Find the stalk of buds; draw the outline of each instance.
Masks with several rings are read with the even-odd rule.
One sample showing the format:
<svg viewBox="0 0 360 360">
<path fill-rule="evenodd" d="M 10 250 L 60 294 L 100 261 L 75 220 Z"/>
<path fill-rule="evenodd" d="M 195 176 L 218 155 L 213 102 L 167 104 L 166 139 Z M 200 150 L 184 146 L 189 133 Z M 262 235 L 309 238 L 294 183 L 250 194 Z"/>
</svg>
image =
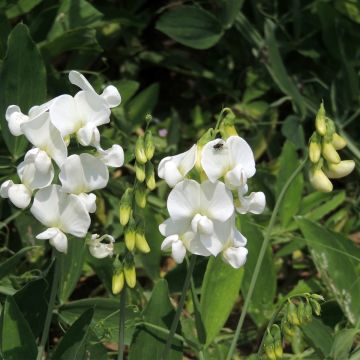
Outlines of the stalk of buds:
<svg viewBox="0 0 360 360">
<path fill-rule="evenodd" d="M 337 150 L 340 150 L 346 147 L 346 140 L 337 133 L 336 131 L 334 122 L 326 116 L 324 105 L 322 101 L 315 120 L 315 126 L 316 130 L 311 137 L 309 143 L 309 157 L 312 164 L 309 175 L 310 182 L 315 189 L 322 192 L 331 192 L 333 189 L 333 185 L 329 179 L 335 179 L 344 177 L 351 173 L 355 166 L 355 162 L 352 160 L 342 160 Z"/>
</svg>

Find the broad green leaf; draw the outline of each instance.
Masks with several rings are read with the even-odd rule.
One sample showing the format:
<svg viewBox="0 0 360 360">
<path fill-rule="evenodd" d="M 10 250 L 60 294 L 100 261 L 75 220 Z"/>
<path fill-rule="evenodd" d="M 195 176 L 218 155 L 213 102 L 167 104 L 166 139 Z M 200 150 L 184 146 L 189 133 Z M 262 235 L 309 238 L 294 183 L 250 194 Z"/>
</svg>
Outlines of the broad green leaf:
<svg viewBox="0 0 360 360">
<path fill-rule="evenodd" d="M 8 106 L 14 104 L 20 106 L 21 110 L 26 114 L 32 106 L 42 104 L 46 99 L 46 72 L 44 63 L 38 50 L 31 38 L 27 26 L 23 24 L 18 24 L 9 35 L 7 51 L 2 66 L 0 76 L 0 113 L 4 115 Z M 2 135 L 7 146 L 12 155 L 16 158 L 22 155 L 27 146 L 27 141 L 23 136 L 17 137 L 11 135 L 8 128 L 7 122 L 4 116 L 0 117 Z"/>
<path fill-rule="evenodd" d="M 23 315 L 20 311 L 14 299 L 10 295 L 6 300 L 2 313 L 1 340 L 1 352 L 5 360 L 14 360 L 27 359 L 32 360 L 36 359 L 37 349 L 35 339 L 31 330 Z"/>
<path fill-rule="evenodd" d="M 301 149 L 305 148 L 305 141 L 304 132 L 301 122 L 300 124 L 300 120 L 297 116 L 293 115 L 289 115 L 285 120 L 283 124 L 281 129 L 282 133 L 287 139 L 288 140 L 294 144 L 296 149 Z"/>
<path fill-rule="evenodd" d="M 333 342 L 330 355 L 332 359 L 337 360 L 350 359 L 350 352 L 353 346 L 356 337 L 360 331 L 359 329 L 343 329 L 336 334 Z"/>
<path fill-rule="evenodd" d="M 152 292 L 152 295 L 147 305 L 142 314 L 142 318 L 147 322 L 161 327 L 165 329 L 169 330 L 175 313 L 168 294 L 168 288 L 166 280 L 159 280 L 156 284 Z M 150 359 L 161 359 L 165 346 L 167 336 L 162 332 L 160 332 L 144 325 L 144 327 L 139 327 L 137 331 L 135 332 L 129 355 L 129 360 L 136 360 L 141 359 L 145 360 Z M 174 338 L 168 360 L 182 359 L 182 346 L 180 341 Z"/>
<path fill-rule="evenodd" d="M 58 256 L 57 261 L 60 261 L 60 272 L 59 297 L 62 302 L 66 301 L 69 297 L 74 289 L 81 275 L 85 259 L 86 243 L 84 239 L 80 239 L 68 236 L 68 247 L 67 254 L 58 253 L 57 256 Z"/>
<path fill-rule="evenodd" d="M 6 41 L 11 30 L 11 28 L 8 20 L 6 16 L 1 12 L 0 13 L 0 56 L 1 60 L 4 56 L 6 51 L 6 45 L 7 47 Z"/>
<path fill-rule="evenodd" d="M 351 241 L 351 240 L 340 234 L 327 230 L 320 225 L 312 222 L 304 218 L 298 218 L 297 221 L 310 250 L 315 264 L 324 283 L 328 287 L 329 291 L 333 293 L 344 313 L 352 324 L 356 324 L 360 316 L 360 268 L 359 264 L 360 260 L 360 251 Z"/>
<path fill-rule="evenodd" d="M 180 6 L 170 11 L 165 12 L 159 19 L 156 24 L 156 29 L 166 34 L 166 35 L 184 45 L 197 49 L 206 49 L 215 45 L 219 40 L 223 34 L 222 26 L 215 16 L 209 12 L 199 7 L 185 5 L 187 6 Z"/>
<path fill-rule="evenodd" d="M 26 252 L 36 247 L 34 246 L 31 246 L 20 249 L 18 252 L 8 259 L 1 264 L 0 265 L 0 279 L 11 273 L 16 270 L 16 268 L 17 264 L 21 261 Z"/>
<path fill-rule="evenodd" d="M 96 337 L 103 341 L 112 342 L 117 342 L 119 333 L 119 298 L 89 298 L 91 299 L 86 299 L 70 302 L 60 307 L 60 318 L 69 325 L 73 324 L 76 320 L 83 312 L 91 307 L 94 307 L 94 315 L 91 323 L 91 327 Z M 135 307 L 131 306 L 126 308 L 125 337 L 125 341 L 126 345 L 129 345 L 134 331 L 134 321 L 139 315 L 137 312 Z"/>
<path fill-rule="evenodd" d="M 271 317 L 274 309 L 273 302 L 276 292 L 276 275 L 273 255 L 270 245 L 265 254 L 260 271 L 260 275 L 257 280 L 253 293 L 249 309 L 249 313 L 257 325 L 262 325 L 265 321 Z M 247 261 L 244 267 L 245 272 L 241 291 L 245 297 L 247 293 L 250 285 L 251 278 L 253 274 L 261 247 L 263 242 L 263 235 L 259 229 L 252 221 L 250 217 L 242 216 L 241 219 L 241 232 L 248 240 L 247 244 L 248 252 Z"/>
<path fill-rule="evenodd" d="M 296 177 L 286 192 L 279 210 L 281 222 L 284 227 L 288 225 L 292 219 L 293 216 L 297 214 L 302 199 L 303 181 L 303 176 L 301 172 Z M 293 144 L 287 141 L 283 147 L 280 159 L 280 167 L 276 184 L 276 195 L 279 196 L 286 182 L 298 167 L 299 163 L 295 147 Z"/>
<path fill-rule="evenodd" d="M 145 116 L 153 111 L 158 101 L 159 91 L 159 83 L 154 83 L 142 91 L 134 97 L 127 104 L 128 117 L 132 127 L 135 127 L 145 122 Z"/>
<path fill-rule="evenodd" d="M 123 105 L 127 103 L 129 99 L 133 97 L 138 89 L 140 85 L 139 82 L 132 80 L 121 80 L 116 83 L 115 84 L 121 94 L 122 100 L 121 105 Z"/>
<path fill-rule="evenodd" d="M 357 0 L 335 0 L 335 5 L 336 9 L 356 23 L 360 24 L 360 2 Z"/>
<path fill-rule="evenodd" d="M 6 10 L 6 14 L 9 19 L 12 19 L 21 15 L 26 14 L 32 10 L 35 7 L 40 4 L 43 0 L 19 0 L 15 2 L 17 3 L 12 5 Z"/>
<path fill-rule="evenodd" d="M 57 347 L 52 357 L 53 360 L 66 360 L 70 359 L 75 360 L 81 360 L 85 358 L 86 352 L 86 347 L 89 335 L 90 328 L 90 324 L 92 320 L 94 313 L 94 309 L 90 308 L 83 313 L 72 325 L 67 331 Z"/>
<path fill-rule="evenodd" d="M 268 67 L 270 73 L 274 80 L 282 91 L 287 95 L 291 97 L 295 105 L 302 117 L 306 116 L 306 110 L 304 102 L 302 96 L 299 91 L 294 82 L 289 76 L 286 69 L 280 53 L 278 44 L 275 35 L 275 25 L 271 20 L 266 20 L 265 25 L 265 41 L 268 49 L 268 53 L 270 64 Z"/>
<path fill-rule="evenodd" d="M 226 29 L 230 28 L 235 20 L 236 17 L 238 13 L 242 7 L 244 2 L 244 0 L 222 0 L 221 3 L 221 11 L 220 15 L 221 21 Z"/>
<path fill-rule="evenodd" d="M 208 263 L 204 278 L 201 294 L 201 299 L 200 310 L 206 334 L 206 345 L 208 345 L 212 342 L 224 325 L 233 307 L 235 302 L 239 295 L 241 285 L 244 273 L 244 269 L 235 269 L 221 259 L 221 255 L 215 258 L 211 257 Z"/>
</svg>

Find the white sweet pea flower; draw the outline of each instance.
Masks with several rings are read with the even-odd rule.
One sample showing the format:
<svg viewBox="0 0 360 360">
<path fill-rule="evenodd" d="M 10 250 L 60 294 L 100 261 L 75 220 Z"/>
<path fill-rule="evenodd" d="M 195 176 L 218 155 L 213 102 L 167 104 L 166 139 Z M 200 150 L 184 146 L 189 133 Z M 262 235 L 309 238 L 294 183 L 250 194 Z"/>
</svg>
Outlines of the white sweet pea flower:
<svg viewBox="0 0 360 360">
<path fill-rule="evenodd" d="M 11 180 L 7 180 L 1 185 L 0 190 L 0 196 L 3 198 L 9 198 L 12 203 L 17 207 L 23 209 L 27 207 L 30 203 L 32 194 L 31 190 L 29 188 L 22 184 L 16 184 Z"/>
<path fill-rule="evenodd" d="M 231 136 L 225 141 L 218 139 L 208 142 L 203 148 L 201 156 L 201 165 L 210 181 L 214 182 L 223 177 L 226 185 L 228 188 L 233 189 L 246 184 L 248 178 L 252 177 L 255 173 L 255 162 L 253 153 L 247 142 L 239 136 Z"/>
<path fill-rule="evenodd" d="M 75 195 L 64 193 L 59 185 L 52 185 L 39 190 L 35 195 L 33 203 L 30 211 L 36 219 L 48 228 L 43 232 L 36 236 L 37 239 L 49 239 L 51 245 L 61 252 L 66 253 L 67 249 L 67 233 L 80 238 L 85 237 L 91 222 L 89 214 L 81 201 Z"/>
<path fill-rule="evenodd" d="M 120 145 L 116 144 L 115 143 L 112 147 L 106 150 L 102 149 L 99 145 L 97 148 L 97 156 L 106 166 L 111 167 L 121 167 L 124 163 L 124 153 L 123 149 Z"/>
<path fill-rule="evenodd" d="M 37 148 L 41 150 L 36 156 L 39 157 L 36 163 L 38 169 L 42 168 L 49 168 L 51 165 L 51 159 L 53 159 L 60 167 L 67 157 L 67 148 L 61 135 L 54 125 L 50 122 L 49 113 L 47 112 L 42 112 L 34 118 L 22 124 L 21 129 L 26 138 Z"/>
<path fill-rule="evenodd" d="M 183 180 L 188 173 L 192 170 L 196 162 L 197 150 L 197 145 L 195 144 L 187 151 L 183 153 L 173 156 L 166 157 L 160 161 L 158 168 L 158 176 L 166 181 L 166 182 L 170 187 L 174 187 L 178 183 Z"/>
<path fill-rule="evenodd" d="M 235 207 L 237 211 L 241 214 L 245 214 L 249 212 L 255 214 L 260 214 L 264 211 L 266 203 L 265 196 L 263 192 L 252 192 L 247 196 L 244 195 L 248 192 L 248 187 L 249 186 L 245 185 L 238 188 L 238 200 L 235 201 Z"/>
<path fill-rule="evenodd" d="M 245 264 L 248 252 L 245 246 L 246 246 L 247 240 L 234 226 L 231 232 L 231 235 L 221 254 L 222 255 L 222 259 L 233 267 L 237 269 L 241 267 Z"/>
<path fill-rule="evenodd" d="M 113 255 L 114 242 L 115 242 L 114 238 L 110 235 L 106 234 L 100 237 L 99 236 L 98 234 L 92 234 L 91 239 L 88 243 L 89 247 L 89 253 L 96 258 L 101 259 Z M 104 243 L 103 240 L 107 240 Z"/>
<path fill-rule="evenodd" d="M 174 234 L 166 237 L 161 246 L 161 250 L 163 251 L 167 250 L 171 248 L 171 255 L 178 264 L 182 263 L 186 254 L 186 247 L 185 247 L 183 242 L 180 238 L 178 234 Z"/>
<path fill-rule="evenodd" d="M 84 153 L 80 155 L 72 155 L 68 157 L 61 167 L 59 176 L 62 186 L 62 191 L 76 195 L 77 195 L 89 212 L 96 212 L 96 196 L 93 194 L 87 194 L 95 190 L 105 188 L 109 179 L 109 173 L 105 164 L 99 159 L 87 153 Z"/>
</svg>

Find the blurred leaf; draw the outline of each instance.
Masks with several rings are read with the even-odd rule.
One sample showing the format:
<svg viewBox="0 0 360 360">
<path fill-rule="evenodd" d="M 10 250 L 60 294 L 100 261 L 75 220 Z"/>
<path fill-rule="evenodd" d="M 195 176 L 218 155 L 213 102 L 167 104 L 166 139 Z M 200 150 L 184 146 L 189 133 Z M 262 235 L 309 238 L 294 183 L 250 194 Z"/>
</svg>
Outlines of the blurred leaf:
<svg viewBox="0 0 360 360">
<path fill-rule="evenodd" d="M 48 40 L 53 40 L 65 32 L 71 30 L 84 27 L 97 25 L 104 15 L 100 12 L 88 2 L 84 0 L 63 0 L 58 10 L 55 22 L 54 22 L 52 27 L 48 34 Z"/>
<path fill-rule="evenodd" d="M 335 5 L 336 9 L 356 23 L 360 24 L 360 4 L 359 0 L 335 0 Z"/>
<path fill-rule="evenodd" d="M 333 342 L 330 355 L 332 359 L 337 360 L 350 359 L 350 352 L 353 346 L 356 337 L 360 331 L 359 329 L 343 329 L 336 334 Z"/>
<path fill-rule="evenodd" d="M 303 185 L 303 176 L 301 172 L 296 177 L 286 192 L 280 207 L 279 213 L 282 225 L 285 227 L 289 224 L 295 214 L 296 215 L 299 209 L 302 197 Z M 278 198 L 285 184 L 295 171 L 299 164 L 297 154 L 294 145 L 288 141 L 285 141 L 280 158 L 280 167 L 276 184 L 276 194 Z"/>
<path fill-rule="evenodd" d="M 58 258 L 57 261 L 60 261 L 60 272 L 59 297 L 62 302 L 66 301 L 69 297 L 73 291 L 80 277 L 83 268 L 85 257 L 86 244 L 85 239 L 80 239 L 68 236 L 68 247 L 67 254 L 57 253 Z"/>
<path fill-rule="evenodd" d="M 304 131 L 299 118 L 297 116 L 293 115 L 289 115 L 284 121 L 282 125 L 281 131 L 284 136 L 291 142 L 294 144 L 296 149 L 304 149 L 305 147 L 305 142 Z"/>
<path fill-rule="evenodd" d="M 184 45 L 197 49 L 206 49 L 215 45 L 219 40 L 223 34 L 223 30 L 220 23 L 214 15 L 199 7 L 193 6 L 179 6 L 173 10 L 165 12 L 158 20 L 156 24 L 156 29 L 166 34 L 166 35 Z"/>
<path fill-rule="evenodd" d="M 116 83 L 116 87 L 117 87 L 121 95 L 122 99 L 121 105 L 125 105 L 128 101 L 130 99 L 134 96 L 137 90 L 138 90 L 140 85 L 139 82 L 132 80 L 121 80 Z"/>
<path fill-rule="evenodd" d="M 75 360 L 81 360 L 85 358 L 86 352 L 86 347 L 88 339 L 89 334 L 90 326 L 94 313 L 94 309 L 90 308 L 83 313 L 72 325 L 67 331 L 57 347 L 52 357 L 53 360 L 66 360 L 70 359 Z"/>
<path fill-rule="evenodd" d="M 17 265 L 22 259 L 25 254 L 25 253 L 34 248 L 36 247 L 34 246 L 30 246 L 21 249 L 15 254 L 11 257 L 3 262 L 0 266 L 0 279 L 1 279 L 10 273 L 14 271 L 16 271 L 16 267 Z"/>
<path fill-rule="evenodd" d="M 321 278 L 330 291 L 333 293 L 344 313 L 352 324 L 356 324 L 360 316 L 360 269 L 359 265 L 360 257 L 360 250 L 347 238 L 340 234 L 332 232 L 313 222 L 304 218 L 298 218 L 297 221 L 310 250 L 312 254 L 313 260 L 320 274 Z"/>
<path fill-rule="evenodd" d="M 6 40 L 11 30 L 11 28 L 8 20 L 6 16 L 1 12 L 0 13 L 0 56 L 1 60 L 4 56 L 6 51 L 7 43 L 6 45 Z"/>
<path fill-rule="evenodd" d="M 3 62 L 0 75 L 0 113 L 4 114 L 8 106 L 14 104 L 19 106 L 24 113 L 27 113 L 31 106 L 42 104 L 46 99 L 46 72 L 44 63 L 38 50 L 31 38 L 27 27 L 23 24 L 18 24 L 9 35 L 7 52 Z M 23 136 L 17 137 L 11 135 L 9 131 L 7 122 L 4 116 L 1 116 L 1 125 L 2 135 L 9 150 L 15 158 L 21 156 L 27 146 L 27 141 Z"/>
<path fill-rule="evenodd" d="M 169 330 L 175 313 L 172 305 L 169 299 L 167 281 L 162 279 L 156 283 L 149 301 L 142 314 L 144 321 L 161 327 Z M 148 327 L 144 326 L 136 330 L 129 355 L 129 360 L 136 360 L 140 359 L 145 360 L 161 359 L 165 347 L 167 335 L 163 333 Z M 182 343 L 174 338 L 168 359 L 182 359 Z"/>
<path fill-rule="evenodd" d="M 109 257 L 102 259 L 98 259 L 94 257 L 87 251 L 87 254 L 86 261 L 91 267 L 102 282 L 105 287 L 110 294 L 112 293 L 112 285 L 113 265 L 113 261 L 114 260 Z"/>
<path fill-rule="evenodd" d="M 12 19 L 21 15 L 26 14 L 32 10 L 35 7 L 40 4 L 44 0 L 18 0 L 15 4 L 9 7 L 6 12 L 6 16 L 10 19 Z"/>
<path fill-rule="evenodd" d="M 34 336 L 28 324 L 19 309 L 14 299 L 10 295 L 6 300 L 2 313 L 1 336 L 1 352 L 5 360 L 35 359 L 37 355 L 37 348 Z"/>
<path fill-rule="evenodd" d="M 244 2 L 244 0 L 221 0 L 221 7 L 222 5 L 220 17 L 221 15 L 221 21 L 226 29 L 230 28 L 235 20 L 236 17 L 238 13 L 242 7 Z"/>
<path fill-rule="evenodd" d="M 275 266 L 272 251 L 269 245 L 265 254 L 260 271 L 261 276 L 259 276 L 255 286 L 249 308 L 249 312 L 252 318 L 258 326 L 262 324 L 271 317 L 274 307 L 273 302 L 276 292 L 276 277 Z M 241 232 L 248 240 L 247 244 L 248 252 L 247 261 L 244 267 L 245 270 L 243 282 L 241 289 L 244 296 L 247 294 L 249 287 L 252 275 L 254 271 L 258 257 L 263 241 L 263 235 L 257 226 L 251 222 L 251 218 L 242 215 L 241 220 Z"/>
<path fill-rule="evenodd" d="M 233 307 L 235 302 L 238 297 L 244 273 L 244 269 L 235 269 L 221 259 L 221 255 L 217 257 L 211 257 L 208 263 L 203 282 L 201 293 L 201 304 L 200 309 L 206 333 L 206 345 L 209 345 L 214 339 L 224 325 Z"/>
</svg>

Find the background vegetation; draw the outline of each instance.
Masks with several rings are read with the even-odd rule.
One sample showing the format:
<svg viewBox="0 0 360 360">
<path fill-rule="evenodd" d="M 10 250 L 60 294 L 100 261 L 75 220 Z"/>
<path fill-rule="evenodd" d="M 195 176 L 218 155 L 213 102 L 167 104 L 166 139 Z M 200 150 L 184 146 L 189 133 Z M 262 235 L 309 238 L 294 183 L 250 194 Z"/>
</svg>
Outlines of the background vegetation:
<svg viewBox="0 0 360 360">
<path fill-rule="evenodd" d="M 356 168 L 349 178 L 336 182 L 334 192 L 327 194 L 314 192 L 309 185 L 307 170 L 300 174 L 287 192 L 265 258 L 239 342 L 237 358 L 247 358 L 256 353 L 267 323 L 282 299 L 290 294 L 317 292 L 325 297 L 321 316 L 296 330 L 296 334 L 286 342 L 286 359 L 360 359 L 360 352 L 356 337 L 360 325 L 359 138 L 360 3 L 356 0 L 295 0 L 287 1 L 245 0 L 171 1 L 1 0 L 0 5 L 0 107 L 1 117 L 0 174 L 2 180 L 15 174 L 15 167 L 27 148 L 27 142 L 10 137 L 4 115 L 8 104 L 19 104 L 24 112 L 31 106 L 63 93 L 74 93 L 68 85 L 67 72 L 73 69 L 81 71 L 98 90 L 108 82 L 118 87 L 123 99 L 122 104 L 112 112 L 112 124 L 102 131 L 109 144 L 120 143 L 126 152 L 126 167 L 114 171 L 107 190 L 101 192 L 92 232 L 112 234 L 118 241 L 122 241 L 122 228 L 118 219 L 119 198 L 133 181 L 134 134 L 143 133 L 146 114 L 151 113 L 154 118 L 150 126 L 155 136 L 157 160 L 189 148 L 208 127 L 214 126 L 217 115 L 225 105 L 235 111 L 237 130 L 251 145 L 256 155 L 258 170 L 252 183 L 253 189 L 266 192 L 267 210 L 261 217 L 241 216 L 239 227 L 248 240 L 249 257 L 245 269 L 236 271 L 216 260 L 203 258 L 197 262 L 194 278 L 194 291 L 201 296 L 200 305 L 206 336 L 206 359 L 224 359 L 232 338 L 268 222 L 279 193 L 303 156 L 309 137 L 314 129 L 314 117 L 322 98 L 328 114 L 335 122 L 339 133 L 349 142 L 343 156 L 356 162 Z M 0 349 L 5 359 L 30 359 L 36 356 L 35 341 L 41 334 L 52 275 L 49 244 L 34 239 L 41 226 L 26 212 L 21 212 L 2 199 L 0 205 L 1 253 L 0 275 L 1 331 Z M 119 299 L 111 295 L 112 259 L 97 260 L 91 257 L 83 241 L 72 239 L 68 255 L 61 257 L 62 275 L 58 306 L 51 330 L 49 353 L 53 359 L 100 359 L 115 358 L 118 338 Z M 157 227 L 166 216 L 165 200 L 169 188 L 160 180 L 157 189 L 149 196 L 146 214 L 146 235 L 152 251 L 136 258 L 137 287 L 128 293 L 126 344 L 130 346 L 129 359 L 160 359 L 165 334 L 145 326 L 144 321 L 166 328 L 170 327 L 173 311 L 169 296 L 176 302 L 184 280 L 186 265 L 177 266 L 160 251 L 161 237 Z M 171 359 L 197 358 L 197 346 L 193 300 L 189 297 L 181 321 L 181 336 L 189 341 L 178 343 L 171 353 Z"/>
</svg>

